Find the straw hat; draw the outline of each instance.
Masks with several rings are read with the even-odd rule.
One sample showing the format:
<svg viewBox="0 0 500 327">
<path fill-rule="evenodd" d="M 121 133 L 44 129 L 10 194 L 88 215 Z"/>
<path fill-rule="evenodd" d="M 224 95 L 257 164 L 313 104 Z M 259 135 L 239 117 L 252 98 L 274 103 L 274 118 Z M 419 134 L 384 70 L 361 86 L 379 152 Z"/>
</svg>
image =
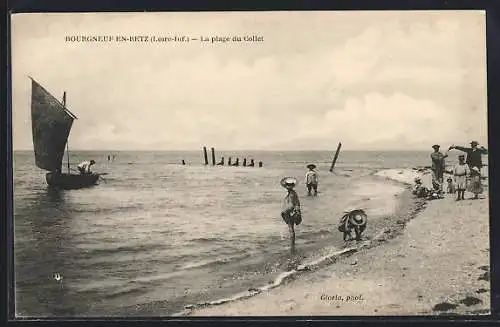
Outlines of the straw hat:
<svg viewBox="0 0 500 327">
<path fill-rule="evenodd" d="M 285 177 L 280 181 L 280 185 L 285 188 L 289 185 L 295 186 L 297 183 L 297 182 L 296 178 L 292 177 Z"/>
<path fill-rule="evenodd" d="M 433 149 L 437 149 L 435 148 L 439 149 L 440 147 L 440 145 L 436 144 L 435 143 L 432 147 Z"/>
<path fill-rule="evenodd" d="M 480 144 L 476 141 L 472 141 L 470 142 L 471 146 L 476 146 Z"/>
<path fill-rule="evenodd" d="M 352 212 L 351 213 L 350 217 L 352 218 L 351 221 L 353 224 L 358 225 L 362 225 L 366 224 L 367 217 L 366 213 L 362 210 L 356 210 Z"/>
<path fill-rule="evenodd" d="M 308 164 L 306 167 L 309 169 L 315 169 L 316 167 L 316 165 L 314 164 Z"/>
<path fill-rule="evenodd" d="M 478 167 L 473 167 L 470 169 L 476 172 L 479 173 L 480 171 Z"/>
</svg>

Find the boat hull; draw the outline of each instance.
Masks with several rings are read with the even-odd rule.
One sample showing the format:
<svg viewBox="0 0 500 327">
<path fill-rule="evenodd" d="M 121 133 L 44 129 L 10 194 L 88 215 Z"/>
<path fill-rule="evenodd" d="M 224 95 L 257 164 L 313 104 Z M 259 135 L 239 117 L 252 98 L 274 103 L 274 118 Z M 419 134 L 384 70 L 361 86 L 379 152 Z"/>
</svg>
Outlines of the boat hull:
<svg viewBox="0 0 500 327">
<path fill-rule="evenodd" d="M 49 187 L 53 188 L 64 189 L 79 189 L 83 188 L 90 187 L 97 184 L 100 174 L 62 174 L 46 173 L 46 181 Z"/>
</svg>

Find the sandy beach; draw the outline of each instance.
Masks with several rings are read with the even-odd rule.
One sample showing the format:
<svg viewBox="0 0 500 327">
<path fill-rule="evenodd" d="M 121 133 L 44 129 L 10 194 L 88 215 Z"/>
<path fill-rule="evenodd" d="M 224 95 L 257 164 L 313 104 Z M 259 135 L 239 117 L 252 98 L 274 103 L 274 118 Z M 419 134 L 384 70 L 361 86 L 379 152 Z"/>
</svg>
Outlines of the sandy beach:
<svg viewBox="0 0 500 327">
<path fill-rule="evenodd" d="M 243 299 L 194 309 L 184 314 L 194 316 L 301 316 L 388 315 L 490 314 L 489 251 L 489 215 L 487 186 L 479 200 L 470 200 L 471 195 L 466 193 L 466 200 L 457 203 L 453 194 L 447 194 L 444 199 L 429 201 L 412 199 L 412 206 L 405 206 L 395 213 L 400 216 L 399 225 L 386 227 L 384 232 L 333 258 L 329 264 L 296 274 L 278 287 L 261 291 L 256 295 Z M 377 175 L 408 184 L 418 172 L 410 170 L 386 170 Z M 429 173 L 421 172 L 424 182 L 429 183 Z"/>
</svg>

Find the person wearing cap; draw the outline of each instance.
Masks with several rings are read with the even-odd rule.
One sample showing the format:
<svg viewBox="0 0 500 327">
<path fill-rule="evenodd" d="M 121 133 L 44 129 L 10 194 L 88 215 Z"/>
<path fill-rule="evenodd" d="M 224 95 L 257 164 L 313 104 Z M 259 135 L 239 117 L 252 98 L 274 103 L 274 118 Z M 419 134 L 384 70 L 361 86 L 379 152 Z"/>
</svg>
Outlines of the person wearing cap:
<svg viewBox="0 0 500 327">
<path fill-rule="evenodd" d="M 316 166 L 312 164 L 311 164 L 306 167 L 309 169 L 306 173 L 305 178 L 305 182 L 308 192 L 308 196 L 311 196 L 311 191 L 314 190 L 315 197 L 318 193 L 318 175 L 316 171 L 314 170 Z"/>
<path fill-rule="evenodd" d="M 93 160 L 89 160 L 91 161 L 84 161 L 79 164 L 78 163 L 77 169 L 79 170 L 80 174 L 90 174 L 92 173 L 90 167 L 95 164 L 95 161 Z"/>
<path fill-rule="evenodd" d="M 452 145 L 448 150 L 455 149 L 466 153 L 467 155 L 465 162 L 469 167 L 471 170 L 473 167 L 477 167 L 480 171 L 482 167 L 482 155 L 484 154 L 488 154 L 488 153 L 487 149 L 482 146 L 478 147 L 479 143 L 476 141 L 474 141 L 470 142 L 471 147 L 470 148 Z"/>
<path fill-rule="evenodd" d="M 432 173 L 432 181 L 433 187 L 437 192 L 442 192 L 443 184 L 444 180 L 445 162 L 445 158 L 448 157 L 448 153 L 443 154 L 443 153 L 439 151 L 440 145 L 436 144 L 431 147 L 434 149 L 434 152 L 430 155 L 432 163 L 431 167 Z"/>
<path fill-rule="evenodd" d="M 454 167 L 453 172 L 456 187 L 457 191 L 457 196 L 456 201 L 464 200 L 464 194 L 467 187 L 467 175 L 469 175 L 470 171 L 469 167 L 468 166 L 465 162 L 465 156 L 463 155 L 459 155 L 458 160 L 459 158 L 459 163 Z"/>
<path fill-rule="evenodd" d="M 291 253 L 294 254 L 295 252 L 295 234 L 294 225 L 299 225 L 302 221 L 300 201 L 298 196 L 294 188 L 297 182 L 295 178 L 286 177 L 281 180 L 280 184 L 287 190 L 287 194 L 284 199 L 282 207 L 281 214 L 283 220 L 287 225 L 289 229 L 290 237 L 290 245 Z"/>
</svg>

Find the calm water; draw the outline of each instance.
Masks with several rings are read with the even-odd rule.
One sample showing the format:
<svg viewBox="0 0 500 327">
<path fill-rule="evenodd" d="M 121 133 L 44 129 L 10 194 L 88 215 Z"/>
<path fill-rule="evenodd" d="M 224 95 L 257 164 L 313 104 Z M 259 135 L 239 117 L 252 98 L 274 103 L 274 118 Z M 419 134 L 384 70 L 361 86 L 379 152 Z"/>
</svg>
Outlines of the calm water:
<svg viewBox="0 0 500 327">
<path fill-rule="evenodd" d="M 200 152 L 116 152 L 116 159 L 108 163 L 107 152 L 74 152 L 71 159 L 73 163 L 88 159 L 96 160 L 94 171 L 109 173 L 97 187 L 80 190 L 49 192 L 46 188 L 44 172 L 35 167 L 32 152 L 15 152 L 14 157 L 14 217 L 15 239 L 16 313 L 23 316 L 167 315 L 180 311 L 184 305 L 221 298 L 255 286 L 264 285 L 285 269 L 288 252 L 287 230 L 279 215 L 281 202 L 285 192 L 278 184 L 283 176 L 296 176 L 302 183 L 305 163 L 314 162 L 319 166 L 321 192 L 317 198 L 307 197 L 302 184 L 297 189 L 303 205 L 304 222 L 297 230 L 297 246 L 304 257 L 326 245 L 341 244 L 341 234 L 335 231 L 339 215 L 349 206 L 365 207 L 374 216 L 384 215 L 385 192 L 390 192 L 390 184 L 370 175 L 378 169 L 411 167 L 428 164 L 428 152 L 341 152 L 335 175 L 328 172 L 332 152 L 251 152 L 244 154 L 264 163 L 264 168 L 226 167 L 204 167 Z M 216 155 L 239 157 L 241 162 L 242 153 L 231 152 Z M 62 283 L 57 283 L 53 278 L 54 272 L 63 275 Z M 187 166 L 178 165 L 182 159 L 186 160 Z"/>
</svg>

